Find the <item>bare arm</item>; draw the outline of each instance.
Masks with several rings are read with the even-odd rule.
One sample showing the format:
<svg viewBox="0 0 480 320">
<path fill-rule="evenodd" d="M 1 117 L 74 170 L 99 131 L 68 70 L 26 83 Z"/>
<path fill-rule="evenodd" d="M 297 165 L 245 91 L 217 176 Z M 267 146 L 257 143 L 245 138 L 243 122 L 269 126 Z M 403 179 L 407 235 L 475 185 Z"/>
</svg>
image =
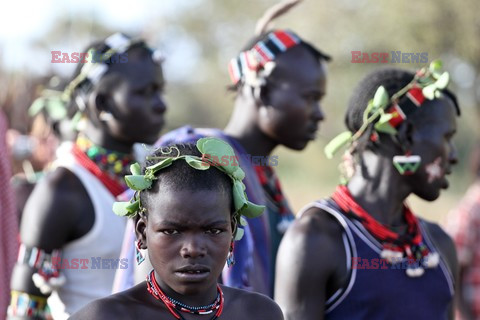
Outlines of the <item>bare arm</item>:
<svg viewBox="0 0 480 320">
<path fill-rule="evenodd" d="M 57 169 L 44 179 L 36 186 L 26 204 L 23 215 L 20 230 L 22 244 L 29 248 L 35 247 L 44 250 L 47 254 L 56 249 L 60 249 L 68 242 L 80 237 L 87 232 L 93 224 L 93 220 L 89 219 L 88 208 L 90 208 L 91 216 L 94 220 L 93 208 L 87 193 L 79 181 L 72 173 L 65 169 Z M 39 297 L 45 298 L 49 295 L 41 292 L 32 281 L 32 275 L 39 270 L 27 263 L 17 263 L 14 268 L 11 280 L 11 289 Z"/>
<path fill-rule="evenodd" d="M 275 299 L 282 309 L 286 320 L 317 320 L 324 319 L 325 305 L 327 298 L 327 282 L 332 278 L 344 259 L 340 226 L 324 213 L 322 213 L 317 209 L 311 209 L 304 214 L 301 219 L 297 220 L 287 232 L 281 243 L 277 259 L 275 290 Z"/>
<path fill-rule="evenodd" d="M 280 308 L 272 299 L 262 294 L 257 293 L 249 292 L 248 295 L 243 295 L 242 300 L 244 305 L 239 308 L 237 303 L 236 308 L 238 309 L 237 316 L 243 313 L 243 316 L 237 318 L 240 319 L 250 319 L 273 320 L 284 320 L 284 317 Z M 245 313 L 245 310 L 249 310 L 249 313 Z"/>
</svg>

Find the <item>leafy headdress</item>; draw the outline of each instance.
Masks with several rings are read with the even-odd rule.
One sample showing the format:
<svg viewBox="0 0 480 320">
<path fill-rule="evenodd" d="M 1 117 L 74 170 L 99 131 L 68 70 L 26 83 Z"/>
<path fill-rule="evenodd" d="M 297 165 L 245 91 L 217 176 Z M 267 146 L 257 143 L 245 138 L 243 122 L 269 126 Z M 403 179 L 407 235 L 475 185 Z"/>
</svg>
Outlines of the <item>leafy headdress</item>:
<svg viewBox="0 0 480 320">
<path fill-rule="evenodd" d="M 412 81 L 390 97 L 383 86 L 378 87 L 373 99 L 369 101 L 368 105 L 363 114 L 363 125 L 355 132 L 347 131 L 340 134 L 330 141 L 324 149 L 327 158 L 331 159 L 338 150 L 344 146 L 355 143 L 366 131 L 369 126 L 374 123 L 373 128 L 375 134 L 382 133 L 396 136 L 399 125 L 404 121 L 420 107 L 421 107 L 425 100 L 431 100 L 441 97 L 442 93 L 441 90 L 445 89 L 449 82 L 449 72 L 442 72 L 442 62 L 439 60 L 434 60 L 430 65 L 417 71 Z"/>
<path fill-rule="evenodd" d="M 126 216 L 132 218 L 145 210 L 140 201 L 140 193 L 152 187 L 154 180 L 158 179 L 157 175 L 159 171 L 171 165 L 174 161 L 183 160 L 191 167 L 197 170 L 207 170 L 214 167 L 229 176 L 232 182 L 232 186 L 234 210 L 233 217 L 240 225 L 244 226 L 248 223 L 244 217 L 253 218 L 260 216 L 266 207 L 249 202 L 247 198 L 243 181 L 245 177 L 245 173 L 236 162 L 225 165 L 208 161 L 216 158 L 220 159 L 226 155 L 229 159 L 236 157 L 234 151 L 230 145 L 224 141 L 213 137 L 208 137 L 197 140 L 196 146 L 202 155 L 201 157 L 190 155 L 179 155 L 172 157 L 158 157 L 148 156 L 146 160 L 151 160 L 160 158 L 160 161 L 145 168 L 143 175 L 140 166 L 137 162 L 130 167 L 132 175 L 125 176 L 126 183 L 135 192 L 133 197 L 130 201 L 124 202 L 115 202 L 113 206 L 113 211 L 120 216 Z M 239 240 L 243 236 L 244 230 L 238 226 L 234 239 Z"/>
</svg>

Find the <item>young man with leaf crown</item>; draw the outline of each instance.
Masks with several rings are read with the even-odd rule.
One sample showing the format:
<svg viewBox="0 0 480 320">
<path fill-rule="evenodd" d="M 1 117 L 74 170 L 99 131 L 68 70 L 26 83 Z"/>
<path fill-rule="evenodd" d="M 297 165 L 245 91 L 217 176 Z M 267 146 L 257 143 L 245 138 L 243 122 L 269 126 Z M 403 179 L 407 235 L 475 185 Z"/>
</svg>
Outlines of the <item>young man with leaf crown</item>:
<svg viewBox="0 0 480 320">
<path fill-rule="evenodd" d="M 325 63 L 331 59 L 288 30 L 280 30 L 266 31 L 267 25 L 275 18 L 283 14 L 300 1 L 296 0 L 287 0 L 282 2 L 268 10 L 257 25 L 256 35 L 229 65 L 229 71 L 236 95 L 234 111 L 227 126 L 224 130 L 209 128 L 194 128 L 186 126 L 170 132 L 161 138 L 159 145 L 186 142 L 193 142 L 202 137 L 213 136 L 223 139 L 229 143 L 237 153 L 239 162 L 246 174 L 245 183 L 247 196 L 254 201 L 267 207 L 265 216 L 248 220 L 244 238 L 236 244 L 234 252 L 237 261 L 232 268 L 226 268 L 223 274 L 223 283 L 230 286 L 251 290 L 272 296 L 276 253 L 281 239 L 294 217 L 281 189 L 279 179 L 270 165 L 255 165 L 251 159 L 255 157 L 267 158 L 277 146 L 281 145 L 294 150 L 303 150 L 309 142 L 315 139 L 319 123 L 325 118 L 321 106 L 321 101 L 326 93 L 326 74 Z"/>
<path fill-rule="evenodd" d="M 300 212 L 296 221 L 284 238 L 279 250 L 276 281 L 275 298 L 288 320 L 329 319 L 403 319 L 413 317 L 420 319 L 452 319 L 457 262 L 453 242 L 439 226 L 415 216 L 404 201 L 411 193 L 427 201 L 438 199 L 441 190 L 448 187 L 447 176 L 458 159 L 452 139 L 456 131 L 456 117 L 460 112 L 454 95 L 446 89 L 449 77 L 447 72 L 441 73 L 441 62 L 435 61 L 428 68 L 423 68 L 415 74 L 399 69 L 381 69 L 370 74 L 361 82 L 351 99 L 346 116 L 346 124 L 349 131 L 338 136 L 324 149 L 330 158 L 343 145 L 349 145 L 344 164 L 344 185 L 339 186 L 331 198 L 312 202 Z"/>
<path fill-rule="evenodd" d="M 242 236 L 242 227 L 246 225 L 245 217 L 259 217 L 265 208 L 248 201 L 243 182 L 245 174 L 239 166 L 230 164 L 220 166 L 205 160 L 207 155 L 213 157 L 235 157 L 234 151 L 225 141 L 215 138 L 201 138 L 195 145 L 181 144 L 161 148 L 148 157 L 143 171 L 137 163 L 131 167 L 132 175 L 126 176 L 127 183 L 135 192 L 131 201 L 114 203 L 114 211 L 119 215 L 133 218 L 139 248 L 147 249 L 153 269 L 149 272 L 146 280 L 130 289 L 93 302 L 72 316 L 72 319 L 135 319 L 139 318 L 173 320 L 200 319 L 234 319 L 283 320 L 282 311 L 271 299 L 263 295 L 221 285 L 217 283 L 225 263 L 231 265 L 234 242 Z"/>
</svg>

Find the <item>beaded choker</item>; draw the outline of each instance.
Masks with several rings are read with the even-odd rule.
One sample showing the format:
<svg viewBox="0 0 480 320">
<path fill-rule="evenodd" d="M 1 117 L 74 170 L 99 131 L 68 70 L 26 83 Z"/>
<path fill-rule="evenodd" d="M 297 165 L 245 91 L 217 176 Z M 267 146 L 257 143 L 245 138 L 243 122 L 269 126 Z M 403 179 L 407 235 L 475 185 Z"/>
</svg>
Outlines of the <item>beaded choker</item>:
<svg viewBox="0 0 480 320">
<path fill-rule="evenodd" d="M 216 311 L 214 315 L 211 320 L 217 319 L 221 314 L 223 310 L 224 301 L 223 293 L 221 289 L 217 284 L 217 296 L 214 302 L 211 304 L 204 306 L 197 307 L 189 306 L 167 296 L 161 289 L 158 285 L 155 277 L 155 273 L 153 269 L 147 277 L 147 289 L 149 292 L 155 299 L 160 300 L 164 303 L 171 314 L 177 319 L 184 320 L 184 318 L 179 312 L 184 312 L 193 314 L 202 315 L 210 314 Z"/>
<path fill-rule="evenodd" d="M 129 154 L 112 151 L 93 144 L 94 143 L 84 136 L 79 136 L 77 140 L 73 151 L 74 155 L 80 163 L 100 180 L 110 191 L 115 196 L 116 196 L 122 193 L 128 188 L 123 177 L 129 172 L 129 167 L 133 162 L 133 156 Z"/>
<path fill-rule="evenodd" d="M 424 268 L 435 268 L 439 262 L 439 255 L 435 252 L 431 252 L 424 243 L 418 220 L 407 206 L 404 206 L 404 217 L 408 225 L 406 233 L 401 235 L 391 230 L 377 221 L 360 206 L 352 197 L 346 186 L 339 186 L 333 195 L 332 198 L 344 212 L 351 214 L 354 218 L 358 219 L 365 228 L 371 234 L 382 243 L 383 248 L 381 252 L 381 258 L 386 259 L 390 264 L 401 263 L 404 257 L 408 259 L 408 267 L 405 273 L 411 277 L 418 277 L 424 274 Z"/>
</svg>

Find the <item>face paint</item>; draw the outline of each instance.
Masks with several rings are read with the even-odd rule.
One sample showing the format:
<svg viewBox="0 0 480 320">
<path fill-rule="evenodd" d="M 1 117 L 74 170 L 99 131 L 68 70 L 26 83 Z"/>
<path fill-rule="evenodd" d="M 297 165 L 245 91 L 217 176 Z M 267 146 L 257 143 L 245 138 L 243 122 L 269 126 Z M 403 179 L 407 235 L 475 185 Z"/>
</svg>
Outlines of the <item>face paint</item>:
<svg viewBox="0 0 480 320">
<path fill-rule="evenodd" d="M 427 165 L 426 166 L 426 171 L 428 175 L 428 183 L 432 183 L 433 181 L 442 177 L 443 175 L 443 170 L 440 165 L 442 161 L 442 157 L 437 157 L 433 162 Z"/>
</svg>

